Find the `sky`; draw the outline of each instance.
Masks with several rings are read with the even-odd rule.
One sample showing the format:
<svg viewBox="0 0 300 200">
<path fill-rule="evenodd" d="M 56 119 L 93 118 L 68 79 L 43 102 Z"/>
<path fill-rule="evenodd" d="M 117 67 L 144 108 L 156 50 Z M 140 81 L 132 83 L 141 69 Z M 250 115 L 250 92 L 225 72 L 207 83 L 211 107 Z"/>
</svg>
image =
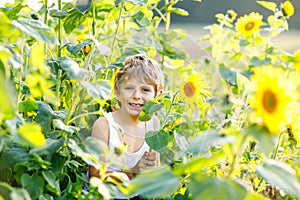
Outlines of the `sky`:
<svg viewBox="0 0 300 200">
<path fill-rule="evenodd" d="M 36 11 L 37 11 L 42 7 L 42 3 L 39 3 L 43 1 L 44 0 L 23 0 L 23 2 L 27 2 L 28 5 Z M 5 7 L 3 6 L 7 3 L 13 3 L 16 1 L 12 0 L 0 0 L 0 7 Z M 57 3 L 57 0 L 48 0 L 48 5 L 52 5 L 52 3 Z M 61 0 L 64 2 L 71 2 L 74 0 Z"/>
</svg>

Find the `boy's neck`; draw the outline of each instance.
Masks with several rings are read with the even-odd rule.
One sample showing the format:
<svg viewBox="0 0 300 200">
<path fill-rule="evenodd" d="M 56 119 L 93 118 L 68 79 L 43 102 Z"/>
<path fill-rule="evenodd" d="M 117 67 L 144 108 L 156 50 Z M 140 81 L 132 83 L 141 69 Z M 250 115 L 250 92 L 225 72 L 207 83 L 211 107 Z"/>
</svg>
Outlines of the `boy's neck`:
<svg viewBox="0 0 300 200">
<path fill-rule="evenodd" d="M 142 125 L 140 124 L 144 122 L 141 122 L 138 118 L 138 116 L 134 116 L 128 115 L 123 113 L 121 109 L 119 111 L 118 109 L 115 113 L 118 121 L 128 125 L 132 124 L 130 125 L 134 125 L 137 126 Z"/>
</svg>

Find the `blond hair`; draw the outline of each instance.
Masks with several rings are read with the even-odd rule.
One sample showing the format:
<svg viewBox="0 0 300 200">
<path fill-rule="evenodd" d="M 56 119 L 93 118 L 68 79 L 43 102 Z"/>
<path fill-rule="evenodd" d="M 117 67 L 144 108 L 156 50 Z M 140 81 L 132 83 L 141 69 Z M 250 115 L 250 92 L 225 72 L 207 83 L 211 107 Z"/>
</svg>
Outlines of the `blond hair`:
<svg viewBox="0 0 300 200">
<path fill-rule="evenodd" d="M 158 63 L 154 60 L 142 54 L 136 54 L 138 55 L 129 56 L 125 59 L 124 64 L 124 68 L 120 68 L 116 74 L 114 84 L 115 90 L 118 91 L 120 90 L 120 86 L 123 82 L 128 80 L 134 77 L 135 78 L 139 79 L 141 81 L 154 86 L 156 96 L 158 91 L 162 90 L 164 86 L 164 78 L 163 73 Z"/>
</svg>

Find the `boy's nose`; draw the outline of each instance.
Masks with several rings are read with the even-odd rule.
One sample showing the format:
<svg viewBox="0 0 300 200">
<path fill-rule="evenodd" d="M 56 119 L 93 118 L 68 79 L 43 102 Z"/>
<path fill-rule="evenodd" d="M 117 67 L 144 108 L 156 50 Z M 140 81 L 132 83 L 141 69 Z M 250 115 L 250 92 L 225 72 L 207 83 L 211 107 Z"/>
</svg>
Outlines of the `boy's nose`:
<svg viewBox="0 0 300 200">
<path fill-rule="evenodd" d="M 136 89 L 133 94 L 133 98 L 136 99 L 140 99 L 141 98 L 139 90 Z"/>
</svg>

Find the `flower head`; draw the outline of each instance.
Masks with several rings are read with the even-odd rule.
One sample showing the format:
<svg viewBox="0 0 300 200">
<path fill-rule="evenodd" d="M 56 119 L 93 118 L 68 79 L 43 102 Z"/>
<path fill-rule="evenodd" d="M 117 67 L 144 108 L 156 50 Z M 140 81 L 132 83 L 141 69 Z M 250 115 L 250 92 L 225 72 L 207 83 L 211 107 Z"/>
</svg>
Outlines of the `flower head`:
<svg viewBox="0 0 300 200">
<path fill-rule="evenodd" d="M 187 79 L 187 80 L 182 83 L 180 89 L 180 96 L 185 102 L 187 107 L 194 108 L 197 106 L 201 107 L 205 103 L 205 99 L 204 98 L 209 96 L 209 92 L 208 89 L 207 84 L 202 76 L 198 74 L 191 74 Z"/>
<path fill-rule="evenodd" d="M 293 65 L 295 68 L 300 70 L 300 49 L 299 49 L 294 52 L 294 56 L 296 60 L 297 61 L 293 63 Z"/>
<path fill-rule="evenodd" d="M 256 117 L 269 129 L 270 133 L 274 134 L 279 133 L 283 125 L 285 125 L 291 121 L 291 115 L 295 112 L 296 98 L 297 96 L 295 92 L 296 86 L 289 79 L 285 78 L 285 74 L 283 70 L 278 68 L 268 67 L 263 67 L 255 69 L 254 74 L 251 78 L 254 84 L 255 92 L 254 98 L 250 100 L 250 104 L 252 104 Z"/>
<path fill-rule="evenodd" d="M 237 19 L 237 21 L 235 25 L 237 32 L 245 36 L 246 37 L 252 36 L 253 35 L 255 31 L 259 30 L 260 26 L 264 23 L 262 22 L 263 16 L 258 13 L 253 12 L 251 13 L 243 16 Z"/>
<path fill-rule="evenodd" d="M 288 0 L 286 1 L 281 5 L 282 11 L 284 16 L 288 18 L 292 16 L 294 13 L 294 7 L 292 3 Z"/>
</svg>

